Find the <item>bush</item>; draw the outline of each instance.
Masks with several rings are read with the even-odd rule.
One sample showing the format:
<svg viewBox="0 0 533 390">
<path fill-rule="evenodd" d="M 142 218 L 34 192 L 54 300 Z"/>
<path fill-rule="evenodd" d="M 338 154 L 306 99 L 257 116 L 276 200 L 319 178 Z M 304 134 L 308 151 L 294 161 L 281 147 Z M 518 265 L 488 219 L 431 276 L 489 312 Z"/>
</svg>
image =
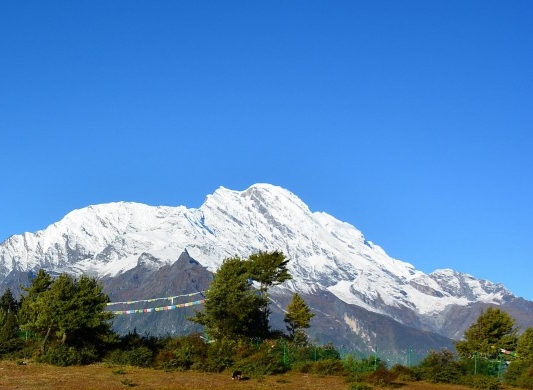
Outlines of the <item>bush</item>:
<svg viewBox="0 0 533 390">
<path fill-rule="evenodd" d="M 392 367 L 391 366 L 390 372 L 395 374 L 399 380 L 404 381 L 415 381 L 419 379 L 416 374 L 415 371 L 408 367 L 404 366 L 400 364 L 397 364 Z"/>
<path fill-rule="evenodd" d="M 316 356 L 317 360 L 329 360 L 333 359 L 340 360 L 340 354 L 339 352 L 333 344 L 329 343 L 323 346 L 317 347 L 316 348 Z"/>
<path fill-rule="evenodd" d="M 334 375 L 341 376 L 346 374 L 343 364 L 340 360 L 334 359 L 328 359 L 324 360 L 320 360 L 315 362 L 311 365 L 311 373 L 318 375 Z"/>
<path fill-rule="evenodd" d="M 263 349 L 255 353 L 236 362 L 235 367 L 240 370 L 253 377 L 257 377 L 266 375 L 279 374 L 286 371 L 286 367 L 278 353 Z"/>
<path fill-rule="evenodd" d="M 447 350 L 443 350 L 440 352 L 433 351 L 421 362 L 419 366 L 414 369 L 415 375 L 421 379 L 436 383 L 446 383 L 457 384 L 461 383 L 461 378 L 465 375 L 461 365 L 456 361 L 455 361 L 453 353 Z"/>
<path fill-rule="evenodd" d="M 148 367 L 152 365 L 153 359 L 153 353 L 148 347 L 143 346 L 124 351 L 122 350 L 116 350 L 111 352 L 106 361 L 112 364 L 123 365 L 127 365 L 143 367 Z"/>
<path fill-rule="evenodd" d="M 298 361 L 294 363 L 293 363 L 291 367 L 291 370 L 302 373 L 311 373 L 313 369 L 314 362 L 310 361 Z"/>
<path fill-rule="evenodd" d="M 82 362 L 82 358 L 81 354 L 73 348 L 62 344 L 61 344 L 50 347 L 47 352 L 38 359 L 37 361 L 51 364 L 57 366 L 63 366 L 80 365 Z"/>
<path fill-rule="evenodd" d="M 197 335 L 190 335 L 183 337 L 179 337 L 175 339 L 171 339 L 166 345 L 156 356 L 156 366 L 165 369 L 174 369 L 187 370 L 196 365 L 196 367 L 202 367 L 207 359 L 208 353 L 208 345 Z"/>
<path fill-rule="evenodd" d="M 533 389 L 533 366 L 531 366 L 531 363 L 528 363 L 529 367 L 525 368 L 518 377 L 516 381 L 516 385 L 523 388 L 528 389 Z"/>
<path fill-rule="evenodd" d="M 0 342 L 0 356 L 8 355 L 9 354 L 22 350 L 24 347 L 24 340 L 19 338 L 13 338 Z"/>
<path fill-rule="evenodd" d="M 277 348 L 281 356 L 284 352 L 284 348 L 286 349 L 288 361 L 288 364 L 292 366 L 296 363 L 305 362 L 310 362 L 318 360 L 318 347 L 312 346 L 298 346 L 292 343 L 288 343 L 284 345 L 280 344 Z"/>
<path fill-rule="evenodd" d="M 195 365 L 196 369 L 209 372 L 220 372 L 233 366 L 235 361 L 235 351 L 237 346 L 237 342 L 232 340 L 222 339 L 210 344 L 207 353 L 207 358 L 205 362 L 201 364 Z"/>
<path fill-rule="evenodd" d="M 464 376 L 462 380 L 462 384 L 464 384 L 468 386 L 476 389 L 491 390 L 501 390 L 502 386 L 498 377 L 482 375 L 468 375 Z"/>
<path fill-rule="evenodd" d="M 526 361 L 515 360 L 508 366 L 506 371 L 504 375 L 505 382 L 510 385 L 523 387 L 528 389 L 533 388 L 533 363 Z"/>
<path fill-rule="evenodd" d="M 343 364 L 345 368 L 348 372 L 360 372 L 358 373 L 371 372 L 377 370 L 386 370 L 387 368 L 386 363 L 379 359 L 375 359 L 374 357 L 367 357 L 369 358 L 359 360 L 349 354 L 344 360 Z"/>
<path fill-rule="evenodd" d="M 367 382 L 373 385 L 381 387 L 390 387 L 395 379 L 396 380 L 398 375 L 392 372 L 385 370 L 376 370 L 376 371 L 369 373 L 367 377 Z"/>
</svg>

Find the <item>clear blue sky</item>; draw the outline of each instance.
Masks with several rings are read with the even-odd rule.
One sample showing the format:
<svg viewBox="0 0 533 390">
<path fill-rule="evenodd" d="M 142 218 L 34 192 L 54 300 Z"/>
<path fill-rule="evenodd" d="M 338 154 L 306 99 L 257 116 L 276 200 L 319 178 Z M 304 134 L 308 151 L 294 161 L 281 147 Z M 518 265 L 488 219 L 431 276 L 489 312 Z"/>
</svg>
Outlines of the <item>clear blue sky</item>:
<svg viewBox="0 0 533 390">
<path fill-rule="evenodd" d="M 0 4 L 0 241 L 14 234 L 43 229 L 74 209 L 93 204 L 124 200 L 149 204 L 197 207 L 220 185 L 237 191 L 262 181 L 290 189 L 315 211 L 323 211 L 350 223 L 394 257 L 409 262 L 424 272 L 446 267 L 504 284 L 518 295 L 533 300 L 533 63 L 533 1 L 496 1 L 353 1 L 201 1 L 91 1 L 84 2 L 60 1 L 5 1 Z"/>
</svg>

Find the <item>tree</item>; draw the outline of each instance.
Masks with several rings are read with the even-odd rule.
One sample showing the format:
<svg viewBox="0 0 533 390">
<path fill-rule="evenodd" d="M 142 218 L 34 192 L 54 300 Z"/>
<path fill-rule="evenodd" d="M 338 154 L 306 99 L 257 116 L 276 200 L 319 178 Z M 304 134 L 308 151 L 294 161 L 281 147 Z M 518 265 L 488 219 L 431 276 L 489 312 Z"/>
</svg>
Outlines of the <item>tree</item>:
<svg viewBox="0 0 533 390">
<path fill-rule="evenodd" d="M 237 257 L 225 259 L 216 273 L 206 294 L 206 301 L 203 312 L 198 312 L 191 320 L 204 326 L 209 337 L 219 340 L 225 338 L 233 339 L 246 338 L 264 338 L 270 335 L 268 301 L 268 288 L 281 283 L 291 277 L 286 267 L 288 261 L 281 252 L 261 252 L 250 256 L 248 260 L 244 260 Z M 259 292 L 253 288 L 253 281 L 259 283 Z"/>
<path fill-rule="evenodd" d="M 17 314 L 19 306 L 19 303 L 14 298 L 11 291 L 8 287 L 0 298 L 0 354 L 11 352 L 22 347 L 23 342 L 18 337 L 19 326 Z"/>
<path fill-rule="evenodd" d="M 21 328 L 42 336 L 41 352 L 45 354 L 45 347 L 48 341 L 59 340 L 61 344 L 79 349 L 84 348 L 102 349 L 112 335 L 111 326 L 112 313 L 105 311 L 106 305 L 109 300 L 102 287 L 94 278 L 82 276 L 78 279 L 64 273 L 54 280 L 43 271 L 32 281 L 32 285 L 26 290 L 28 294 L 22 301 L 21 311 L 24 315 L 21 321 Z"/>
<path fill-rule="evenodd" d="M 15 313 L 17 312 L 19 307 L 19 303 L 14 299 L 12 292 L 10 288 L 7 288 L 4 293 L 0 298 L 0 309 L 7 313 L 11 312 Z"/>
<path fill-rule="evenodd" d="M 49 289 L 53 281 L 50 275 L 41 269 L 31 281 L 30 287 L 22 287 L 22 290 L 28 293 L 24 296 L 21 296 L 19 315 L 19 322 L 21 325 L 21 329 L 27 332 L 30 331 L 30 327 L 22 325 L 36 323 L 39 312 L 37 305 L 37 300 L 40 295 Z M 44 354 L 44 347 L 47 340 L 46 338 L 43 342 L 41 349 Z"/>
<path fill-rule="evenodd" d="M 530 364 L 533 363 L 533 328 L 528 326 L 523 333 L 519 336 L 517 341 L 515 354 L 519 357 L 520 360 L 524 361 L 528 361 Z"/>
<path fill-rule="evenodd" d="M 421 379 L 437 383 L 459 383 L 461 377 L 465 374 L 459 363 L 455 359 L 454 353 L 446 349 L 442 349 L 440 352 L 432 351 L 422 360 L 418 367 L 418 372 L 421 377 Z"/>
<path fill-rule="evenodd" d="M 303 345 L 307 344 L 307 336 L 302 330 L 310 327 L 310 319 L 316 315 L 310 311 L 310 309 L 304 300 L 298 293 L 295 293 L 287 307 L 287 310 L 285 314 L 284 321 L 289 332 L 289 338 L 299 344 Z"/>
<path fill-rule="evenodd" d="M 469 327 L 464 335 L 464 340 L 455 343 L 455 347 L 461 357 L 469 357 L 476 353 L 489 358 L 497 358 L 501 349 L 514 350 L 516 346 L 517 336 L 517 330 L 514 319 L 506 313 L 497 308 L 489 307 L 486 311 L 482 311 L 476 322 Z"/>
<path fill-rule="evenodd" d="M 268 288 L 283 283 L 284 281 L 292 279 L 287 267 L 289 261 L 281 251 L 268 252 L 260 251 L 258 253 L 250 255 L 247 265 L 252 278 L 260 284 L 259 290 L 262 296 L 267 300 L 268 298 Z"/>
<path fill-rule="evenodd" d="M 18 324 L 17 315 L 19 304 L 14 298 L 11 291 L 8 287 L 0 298 L 0 344 L 11 340 L 17 337 L 18 329 Z"/>
<path fill-rule="evenodd" d="M 507 383 L 514 386 L 518 386 L 526 388 L 533 388 L 533 362 L 533 328 L 529 327 L 517 338 L 516 349 L 511 357 L 511 362 L 505 373 L 505 379 Z"/>
<path fill-rule="evenodd" d="M 277 250 L 272 252 L 268 252 L 260 251 L 257 253 L 250 255 L 246 264 L 250 274 L 251 279 L 259 283 L 259 291 L 263 300 L 263 306 L 261 307 L 262 319 L 261 327 L 268 333 L 269 331 L 269 321 L 270 311 L 268 307 L 269 300 L 268 293 L 268 289 L 273 286 L 283 283 L 284 281 L 292 279 L 287 267 L 289 261 L 282 252 Z"/>
<path fill-rule="evenodd" d="M 260 308 L 264 306 L 263 298 L 252 289 L 252 282 L 245 261 L 237 257 L 225 259 L 214 277 L 206 294 L 206 299 L 203 312 L 197 312 L 195 316 L 189 319 L 204 326 L 207 334 L 212 339 L 219 340 L 226 339 L 238 339 L 244 337 L 256 337 L 258 331 L 257 327 L 261 320 Z"/>
</svg>

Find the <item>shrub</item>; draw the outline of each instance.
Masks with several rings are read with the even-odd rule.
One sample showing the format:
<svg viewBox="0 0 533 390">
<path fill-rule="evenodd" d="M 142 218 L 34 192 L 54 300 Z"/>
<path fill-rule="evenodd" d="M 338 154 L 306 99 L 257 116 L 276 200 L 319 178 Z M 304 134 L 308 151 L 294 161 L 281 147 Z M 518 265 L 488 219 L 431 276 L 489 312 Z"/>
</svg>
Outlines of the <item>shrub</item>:
<svg viewBox="0 0 533 390">
<path fill-rule="evenodd" d="M 314 362 L 311 366 L 311 373 L 318 375 L 336 375 L 340 376 L 346 374 L 343 364 L 340 360 L 334 359 L 324 359 L 326 360 L 321 360 Z"/>
<path fill-rule="evenodd" d="M 137 366 L 144 367 L 148 367 L 152 364 L 153 360 L 153 352 L 149 348 L 144 346 L 140 346 L 126 351 L 120 350 L 116 350 L 111 352 L 106 361 L 112 364 Z"/>
<path fill-rule="evenodd" d="M 476 389 L 491 390 L 500 390 L 502 387 L 500 381 L 498 377 L 482 375 L 467 375 L 462 378 L 462 383 L 468 386 Z"/>
<path fill-rule="evenodd" d="M 82 358 L 80 353 L 73 348 L 62 344 L 58 344 L 60 345 L 55 345 L 49 348 L 45 354 L 41 356 L 37 361 L 47 363 L 57 366 L 65 366 L 78 365 L 82 363 Z"/>
<path fill-rule="evenodd" d="M 443 350 L 439 352 L 432 351 L 420 364 L 414 371 L 417 376 L 421 379 L 436 383 L 446 383 L 457 384 L 461 382 L 461 379 L 464 374 L 462 367 L 457 361 L 455 361 L 453 353 L 447 350 Z"/>
<path fill-rule="evenodd" d="M 344 360 L 343 364 L 345 368 L 348 372 L 358 372 L 362 373 L 367 372 L 371 372 L 377 370 L 386 370 L 387 368 L 386 363 L 379 359 L 375 359 L 374 357 L 367 357 L 369 358 L 359 360 L 349 354 Z"/>
<path fill-rule="evenodd" d="M 278 353 L 263 349 L 251 355 L 236 362 L 235 367 L 251 376 L 256 377 L 267 375 L 278 374 L 285 372 L 286 368 Z"/>
<path fill-rule="evenodd" d="M 381 387 L 390 387 L 395 379 L 397 379 L 397 374 L 393 372 L 385 370 L 376 370 L 376 371 L 369 373 L 367 377 L 367 380 L 370 384 Z"/>
<path fill-rule="evenodd" d="M 298 346 L 292 343 L 287 343 L 284 347 L 282 343 L 278 348 L 281 355 L 283 352 L 283 348 L 285 348 L 287 352 L 288 363 L 292 366 L 296 363 L 303 362 L 310 362 L 318 360 L 318 347 L 312 346 Z"/>
<path fill-rule="evenodd" d="M 404 381 L 415 381 L 419 379 L 416 374 L 415 371 L 408 367 L 404 366 L 400 364 L 397 364 L 392 367 L 391 366 L 390 372 L 395 373 L 393 374 L 397 375 L 397 379 Z"/>
<path fill-rule="evenodd" d="M 0 356 L 8 355 L 8 354 L 22 350 L 24 347 L 24 340 L 19 338 L 13 338 L 0 342 Z"/>
<path fill-rule="evenodd" d="M 527 383 L 531 381 L 530 377 L 531 379 L 533 368 L 533 363 L 526 361 L 521 361 L 517 360 L 512 362 L 507 368 L 504 377 L 506 384 L 514 386 L 519 386 L 527 388 L 533 388 L 531 385 L 527 386 Z"/>
<path fill-rule="evenodd" d="M 189 335 L 191 336 L 180 337 L 175 339 L 171 339 L 166 345 L 164 349 L 159 352 L 156 357 L 156 366 L 165 369 L 178 369 L 185 370 L 189 369 L 194 365 L 200 366 L 206 361 L 208 353 L 208 348 L 206 343 L 196 335 Z"/>
<path fill-rule="evenodd" d="M 533 389 L 533 366 L 530 365 L 528 368 L 524 369 L 518 377 L 516 381 L 516 385 L 523 388 L 528 389 Z"/>
<path fill-rule="evenodd" d="M 340 354 L 339 352 L 333 344 L 329 343 L 323 346 L 317 347 L 316 348 L 316 356 L 317 360 L 329 360 L 333 359 L 340 360 Z"/>
<path fill-rule="evenodd" d="M 293 363 L 291 367 L 291 370 L 302 373 L 311 373 L 313 368 L 313 362 L 311 361 L 298 361 L 294 363 Z"/>
<path fill-rule="evenodd" d="M 234 357 L 237 344 L 236 340 L 222 339 L 210 344 L 207 353 L 206 361 L 201 364 L 195 365 L 195 368 L 203 371 L 212 372 L 221 372 L 224 370 L 233 366 L 235 361 Z"/>
</svg>

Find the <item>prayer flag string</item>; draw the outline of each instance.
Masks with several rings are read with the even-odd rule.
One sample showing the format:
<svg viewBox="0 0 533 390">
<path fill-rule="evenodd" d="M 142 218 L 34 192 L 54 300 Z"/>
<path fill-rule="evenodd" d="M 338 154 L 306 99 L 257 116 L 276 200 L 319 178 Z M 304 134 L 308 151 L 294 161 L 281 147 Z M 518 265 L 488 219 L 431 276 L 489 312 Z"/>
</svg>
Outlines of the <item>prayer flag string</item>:
<svg viewBox="0 0 533 390">
<path fill-rule="evenodd" d="M 153 302 L 159 300 L 163 300 L 163 299 L 171 301 L 173 303 L 174 298 L 186 297 L 190 297 L 196 295 L 205 293 L 207 291 L 203 291 L 197 292 L 167 297 L 152 298 L 148 299 L 138 300 L 134 300 L 119 302 L 110 302 L 106 304 L 108 306 L 122 304 L 132 304 L 144 302 Z"/>
<path fill-rule="evenodd" d="M 141 313 L 146 313 L 163 311 L 167 311 L 176 309 L 181 308 L 197 305 L 205 303 L 205 299 L 201 300 L 190 302 L 179 304 L 160 307 L 156 307 L 140 309 L 129 310 L 119 311 L 112 311 L 113 314 L 118 315 L 136 314 Z"/>
</svg>

